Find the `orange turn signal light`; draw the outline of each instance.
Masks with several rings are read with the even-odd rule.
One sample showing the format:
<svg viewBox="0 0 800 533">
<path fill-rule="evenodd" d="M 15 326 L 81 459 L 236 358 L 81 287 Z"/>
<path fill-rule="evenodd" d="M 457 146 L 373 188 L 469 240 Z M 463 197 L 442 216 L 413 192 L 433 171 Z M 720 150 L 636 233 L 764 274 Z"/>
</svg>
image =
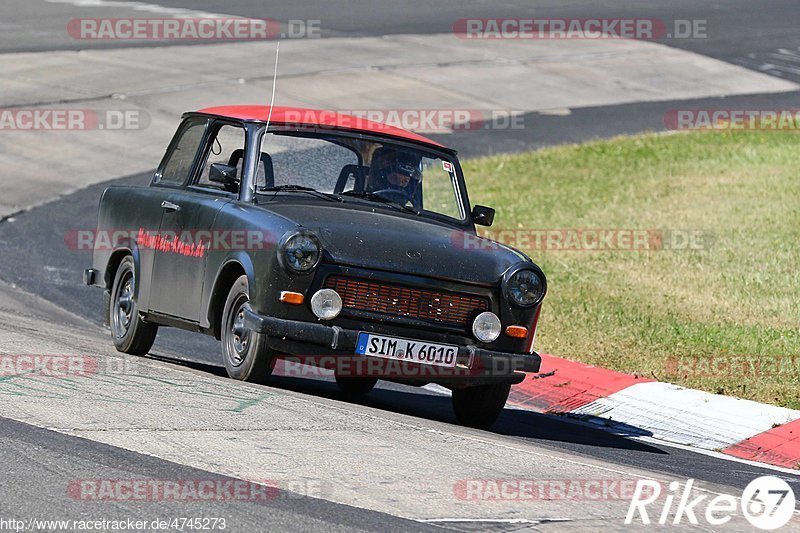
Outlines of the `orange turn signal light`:
<svg viewBox="0 0 800 533">
<path fill-rule="evenodd" d="M 516 338 L 526 338 L 529 330 L 525 327 L 519 326 L 508 326 L 505 331 L 506 335 Z"/>
<path fill-rule="evenodd" d="M 281 291 L 279 300 L 282 302 L 294 305 L 301 305 L 304 301 L 304 295 L 301 293 L 285 291 Z"/>
</svg>

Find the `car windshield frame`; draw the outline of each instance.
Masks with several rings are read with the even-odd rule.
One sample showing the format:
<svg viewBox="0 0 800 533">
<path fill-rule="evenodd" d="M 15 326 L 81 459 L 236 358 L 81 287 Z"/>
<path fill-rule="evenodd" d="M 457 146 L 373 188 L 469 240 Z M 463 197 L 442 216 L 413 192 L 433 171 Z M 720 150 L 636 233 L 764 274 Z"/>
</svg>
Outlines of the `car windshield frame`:
<svg viewBox="0 0 800 533">
<path fill-rule="evenodd" d="M 413 150 L 426 157 L 436 158 L 449 162 L 453 165 L 455 179 L 453 183 L 453 190 L 458 207 L 463 214 L 463 219 L 458 219 L 439 212 L 423 209 L 417 214 L 396 204 L 377 202 L 354 195 L 339 195 L 346 202 L 355 200 L 367 203 L 383 210 L 415 216 L 465 229 L 474 229 L 471 213 L 471 209 L 462 169 L 455 151 L 447 149 L 440 149 L 433 145 L 404 140 L 393 137 L 335 128 L 328 128 L 317 126 L 294 126 L 270 124 L 268 133 L 265 123 L 250 123 L 257 128 L 251 132 L 253 139 L 252 144 L 248 142 L 248 147 L 252 147 L 260 152 L 266 134 L 318 139 L 337 145 L 331 138 L 337 137 L 384 144 L 388 144 L 399 149 Z M 275 190 L 265 194 L 255 191 L 255 196 L 263 200 L 265 195 L 275 196 Z M 251 187 L 256 177 L 255 173 L 251 176 L 242 177 Z M 358 155 L 359 163 L 363 163 L 360 154 L 354 151 L 354 155 Z M 349 150 L 349 145 L 339 145 Z M 285 193 L 292 194 L 292 190 Z"/>
</svg>

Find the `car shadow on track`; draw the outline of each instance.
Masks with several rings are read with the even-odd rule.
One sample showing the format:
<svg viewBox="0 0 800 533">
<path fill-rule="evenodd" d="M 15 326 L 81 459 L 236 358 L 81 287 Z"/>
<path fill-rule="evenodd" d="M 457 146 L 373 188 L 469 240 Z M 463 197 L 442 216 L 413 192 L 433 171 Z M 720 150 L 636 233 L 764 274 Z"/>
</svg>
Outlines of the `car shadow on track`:
<svg viewBox="0 0 800 533">
<path fill-rule="evenodd" d="M 496 434 L 519 438 L 536 440 L 540 443 L 549 443 L 555 446 L 566 443 L 577 445 L 643 452 L 663 455 L 668 452 L 628 437 L 635 435 L 639 436 L 647 434 L 637 428 L 629 434 L 617 434 L 568 420 L 561 417 L 506 407 L 498 420 L 488 431 Z M 374 408 L 456 425 L 450 398 L 444 395 L 428 394 L 411 387 L 382 388 L 377 388 L 355 403 Z M 346 401 L 333 382 L 300 378 L 275 377 L 269 382 L 272 386 L 342 401 Z"/>
<path fill-rule="evenodd" d="M 360 405 L 434 421 L 457 424 L 449 397 L 413 387 L 382 382 L 368 394 L 358 400 L 349 400 L 342 395 L 333 380 L 274 376 L 269 380 L 269 386 Z M 489 431 L 500 435 L 558 443 L 566 443 L 665 454 L 663 450 L 627 437 L 648 435 L 636 427 L 626 434 L 613 433 L 552 415 L 514 409 L 507 407 Z"/>
<path fill-rule="evenodd" d="M 584 417 L 579 420 L 506 407 L 497 421 L 488 431 L 496 434 L 556 444 L 560 443 L 627 450 L 666 455 L 664 450 L 630 438 L 642 436 L 651 436 L 649 432 L 630 426 L 626 427 L 615 425 L 613 432 L 597 427 L 602 425 L 599 419 L 595 422 Z M 320 378 L 288 377 L 275 375 L 270 378 L 268 386 L 315 396 L 446 423 L 457 424 L 449 397 L 413 387 L 386 382 L 381 382 L 368 394 L 357 400 L 350 400 L 341 393 L 332 378 Z M 157 356 L 150 357 L 220 376 L 226 377 L 224 368 L 200 362 L 176 360 L 168 356 Z"/>
</svg>

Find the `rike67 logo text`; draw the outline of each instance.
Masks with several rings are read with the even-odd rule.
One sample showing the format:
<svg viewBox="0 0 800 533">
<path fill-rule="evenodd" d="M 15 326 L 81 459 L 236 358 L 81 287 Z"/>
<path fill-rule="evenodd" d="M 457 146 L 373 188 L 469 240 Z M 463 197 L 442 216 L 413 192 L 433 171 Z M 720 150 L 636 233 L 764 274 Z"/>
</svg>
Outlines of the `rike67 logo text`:
<svg viewBox="0 0 800 533">
<path fill-rule="evenodd" d="M 661 525 L 669 523 L 680 524 L 685 520 L 694 525 L 699 525 L 703 520 L 707 525 L 718 526 L 726 524 L 740 511 L 751 525 L 762 530 L 775 530 L 789 523 L 794 514 L 796 502 L 794 493 L 787 482 L 775 476 L 762 476 L 750 482 L 744 490 L 740 502 L 733 496 L 722 494 L 713 497 L 707 494 L 692 494 L 694 479 L 689 479 L 680 492 L 680 484 L 676 481 L 670 482 L 666 496 L 662 494 L 661 483 L 650 480 L 638 480 L 625 520 L 625 524 L 632 524 L 637 517 L 644 525 L 655 522 Z"/>
</svg>

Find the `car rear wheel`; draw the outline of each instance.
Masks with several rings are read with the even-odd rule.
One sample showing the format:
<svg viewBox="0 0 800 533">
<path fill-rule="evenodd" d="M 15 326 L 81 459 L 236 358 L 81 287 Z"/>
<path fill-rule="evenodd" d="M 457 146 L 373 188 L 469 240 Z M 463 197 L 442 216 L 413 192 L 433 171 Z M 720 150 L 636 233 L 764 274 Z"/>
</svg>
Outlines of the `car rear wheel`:
<svg viewBox="0 0 800 533">
<path fill-rule="evenodd" d="M 133 355 L 146 355 L 152 347 L 158 332 L 158 326 L 144 321 L 139 314 L 135 299 L 136 280 L 135 275 L 134 262 L 132 256 L 126 256 L 118 267 L 112 287 L 109 303 L 109 323 L 115 347 L 118 351 Z"/>
<path fill-rule="evenodd" d="M 459 423 L 465 426 L 483 429 L 489 428 L 498 418 L 504 407 L 510 392 L 511 384 L 491 384 L 452 390 L 452 402 L 455 414 Z"/>
<path fill-rule="evenodd" d="M 358 398 L 368 393 L 373 389 L 377 382 L 377 378 L 361 377 L 344 377 L 337 375 L 335 377 L 338 388 L 343 394 L 345 396 L 352 399 Z"/>
<path fill-rule="evenodd" d="M 244 324 L 244 315 L 246 310 L 250 308 L 248 280 L 246 276 L 241 276 L 236 280 L 230 291 L 223 310 L 221 336 L 224 365 L 229 376 L 234 379 L 251 382 L 263 383 L 270 377 L 275 361 L 275 353 L 268 347 L 267 336 L 247 329 Z"/>
</svg>

